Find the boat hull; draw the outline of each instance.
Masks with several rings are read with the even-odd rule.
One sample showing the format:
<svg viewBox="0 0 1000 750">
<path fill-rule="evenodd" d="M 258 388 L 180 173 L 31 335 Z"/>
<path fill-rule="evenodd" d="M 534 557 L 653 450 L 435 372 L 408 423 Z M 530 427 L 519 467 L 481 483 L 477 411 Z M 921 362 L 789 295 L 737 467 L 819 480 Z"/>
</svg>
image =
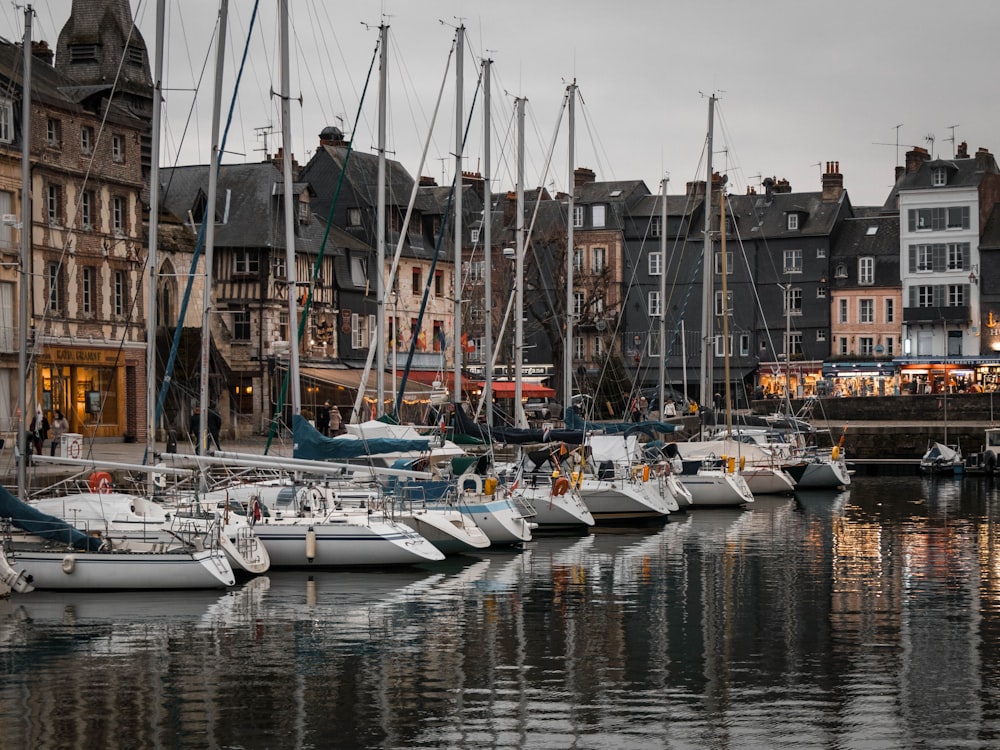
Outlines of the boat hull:
<svg viewBox="0 0 1000 750">
<path fill-rule="evenodd" d="M 587 506 L 598 525 L 603 524 L 656 519 L 665 519 L 670 513 L 670 506 L 658 493 L 651 490 L 647 492 L 643 484 L 635 484 L 626 480 L 583 479 L 579 486 L 580 497 Z"/>
<path fill-rule="evenodd" d="M 692 475 L 685 474 L 681 479 L 692 495 L 692 508 L 707 507 L 736 507 L 753 502 L 753 494 L 746 483 L 739 474 L 715 470 L 704 470 Z"/>
<path fill-rule="evenodd" d="M 457 510 L 444 510 L 429 509 L 402 513 L 398 518 L 426 539 L 445 555 L 458 554 L 488 548 L 491 542 L 488 536 L 466 515 Z"/>
</svg>

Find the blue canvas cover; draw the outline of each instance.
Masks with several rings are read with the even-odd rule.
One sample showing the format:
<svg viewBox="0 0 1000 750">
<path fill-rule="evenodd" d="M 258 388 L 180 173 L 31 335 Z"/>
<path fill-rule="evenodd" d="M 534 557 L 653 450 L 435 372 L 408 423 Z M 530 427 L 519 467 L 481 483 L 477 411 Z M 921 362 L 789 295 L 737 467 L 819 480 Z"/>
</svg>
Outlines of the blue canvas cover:
<svg viewBox="0 0 1000 750">
<path fill-rule="evenodd" d="M 293 415 L 293 455 L 294 459 L 313 460 L 344 460 L 372 455 L 401 452 L 425 452 L 429 450 L 430 439 L 402 439 L 388 438 L 354 439 L 330 438 L 322 435 L 301 415 Z"/>
<path fill-rule="evenodd" d="M 14 527 L 49 540 L 66 542 L 79 550 L 98 551 L 104 543 L 101 539 L 87 535 L 62 519 L 41 512 L 32 506 L 18 499 L 5 488 L 0 485 L 0 518 L 9 519 Z"/>
</svg>

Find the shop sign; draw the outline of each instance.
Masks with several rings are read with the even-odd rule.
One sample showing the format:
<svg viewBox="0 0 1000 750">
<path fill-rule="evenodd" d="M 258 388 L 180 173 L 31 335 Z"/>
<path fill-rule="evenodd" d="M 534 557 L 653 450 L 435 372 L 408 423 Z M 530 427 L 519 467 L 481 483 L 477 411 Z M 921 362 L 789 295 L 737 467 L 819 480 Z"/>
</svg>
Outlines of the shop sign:
<svg viewBox="0 0 1000 750">
<path fill-rule="evenodd" d="M 116 366 L 124 363 L 123 354 L 118 350 L 71 348 L 49 348 L 43 357 L 51 358 L 52 362 L 57 365 L 84 366 L 94 367 L 99 366 Z"/>
</svg>

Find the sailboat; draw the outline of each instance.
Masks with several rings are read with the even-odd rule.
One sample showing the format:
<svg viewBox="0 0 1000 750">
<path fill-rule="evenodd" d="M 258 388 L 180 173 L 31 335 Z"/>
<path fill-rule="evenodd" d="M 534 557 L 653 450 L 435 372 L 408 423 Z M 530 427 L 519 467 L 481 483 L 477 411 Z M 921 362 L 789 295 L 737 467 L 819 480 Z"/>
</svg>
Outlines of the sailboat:
<svg viewBox="0 0 1000 750">
<path fill-rule="evenodd" d="M 921 473 L 941 475 L 960 475 L 964 473 L 965 463 L 960 446 L 948 443 L 948 397 L 949 385 L 946 371 L 943 393 L 943 415 L 944 433 L 942 442 L 935 441 L 929 444 L 928 449 L 921 458 L 919 466 Z"/>
</svg>

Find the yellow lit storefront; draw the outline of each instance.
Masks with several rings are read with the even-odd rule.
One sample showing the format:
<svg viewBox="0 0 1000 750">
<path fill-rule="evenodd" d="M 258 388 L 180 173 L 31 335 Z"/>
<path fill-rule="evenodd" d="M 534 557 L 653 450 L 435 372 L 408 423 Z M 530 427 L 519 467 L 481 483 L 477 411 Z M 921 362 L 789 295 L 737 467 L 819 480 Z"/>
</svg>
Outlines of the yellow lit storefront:
<svg viewBox="0 0 1000 750">
<path fill-rule="evenodd" d="M 145 393 L 137 384 L 145 382 L 140 377 L 145 368 L 143 351 L 136 349 L 112 349 L 61 347 L 47 347 L 41 354 L 37 368 L 38 399 L 50 420 L 57 410 L 62 411 L 69 422 L 69 431 L 88 437 L 136 437 L 143 422 L 138 413 L 139 402 L 145 403 Z"/>
</svg>

